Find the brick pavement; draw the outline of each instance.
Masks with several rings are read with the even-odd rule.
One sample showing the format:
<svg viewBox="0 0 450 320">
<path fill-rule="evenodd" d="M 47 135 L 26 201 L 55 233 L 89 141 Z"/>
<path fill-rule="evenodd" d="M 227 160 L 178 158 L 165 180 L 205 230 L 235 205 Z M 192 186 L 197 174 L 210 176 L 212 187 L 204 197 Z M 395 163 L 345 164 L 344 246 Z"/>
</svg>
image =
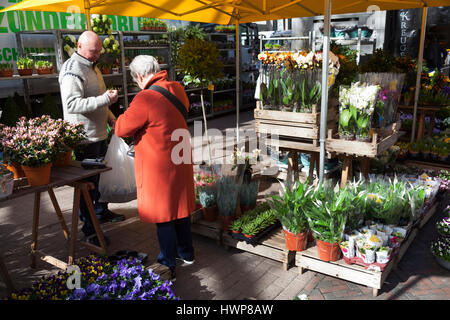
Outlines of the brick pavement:
<svg viewBox="0 0 450 320">
<path fill-rule="evenodd" d="M 403 300 L 450 299 L 450 273 L 439 266 L 433 258 L 429 250 L 430 242 L 435 236 L 435 222 L 443 216 L 439 211 L 424 227 L 410 247 L 395 271 L 391 272 L 377 298 L 372 297 L 372 289 L 307 270 L 300 276 L 296 267 L 292 266 L 286 271 L 282 271 L 282 263 L 231 248 L 227 249 L 219 245 L 213 240 L 194 234 L 193 238 L 196 255 L 195 265 L 177 267 L 177 280 L 174 286 L 175 293 L 182 299 L 202 300 L 221 299 L 238 300 L 248 298 L 264 300 L 292 300 L 299 294 L 307 294 L 311 300 L 359 299 L 364 300 Z M 36 270 L 29 267 L 29 253 L 31 233 L 33 195 L 25 196 L 20 202 L 0 203 L 0 237 L 1 251 L 17 288 L 29 286 L 43 275 L 55 273 L 59 270 L 43 262 L 38 262 Z M 126 221 L 116 224 L 102 225 L 106 235 L 111 239 L 110 252 L 122 249 L 137 250 L 149 254 L 148 265 L 155 261 L 158 251 L 155 226 L 141 223 L 137 217 L 136 200 L 123 204 L 111 204 L 110 209 L 126 216 Z M 46 252 L 62 260 L 66 260 L 68 250 L 57 219 L 48 196 L 44 195 L 42 201 L 41 226 L 51 224 L 48 228 L 40 227 L 41 236 L 39 246 Z M 56 194 L 70 231 L 70 219 L 72 199 L 72 189 L 67 187 L 55 189 Z M 208 125 L 221 128 L 234 127 L 234 115 L 212 120 Z M 271 187 L 264 190 L 265 194 L 278 190 L 278 182 L 273 179 Z M 252 126 L 251 113 L 240 118 L 248 126 Z M 0 298 L 6 295 L 5 286 L 0 280 Z M 88 255 L 88 251 L 80 246 L 78 256 Z"/>
</svg>

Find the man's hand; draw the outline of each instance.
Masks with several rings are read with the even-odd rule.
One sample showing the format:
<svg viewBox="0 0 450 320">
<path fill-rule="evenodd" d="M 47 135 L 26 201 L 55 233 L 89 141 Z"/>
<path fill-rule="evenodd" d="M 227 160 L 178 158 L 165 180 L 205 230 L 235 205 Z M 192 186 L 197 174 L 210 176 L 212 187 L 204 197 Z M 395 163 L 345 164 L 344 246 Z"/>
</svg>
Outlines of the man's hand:
<svg viewBox="0 0 450 320">
<path fill-rule="evenodd" d="M 117 102 L 118 98 L 118 91 L 116 90 L 107 90 L 107 95 L 110 101 L 110 104 L 115 104 L 113 103 Z"/>
</svg>

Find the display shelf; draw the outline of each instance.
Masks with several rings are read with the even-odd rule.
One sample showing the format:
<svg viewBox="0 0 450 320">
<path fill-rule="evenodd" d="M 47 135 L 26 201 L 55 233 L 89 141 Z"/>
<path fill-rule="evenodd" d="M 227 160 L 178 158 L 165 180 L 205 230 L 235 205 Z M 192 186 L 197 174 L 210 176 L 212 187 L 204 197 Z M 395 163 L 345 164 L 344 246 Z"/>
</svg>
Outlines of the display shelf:
<svg viewBox="0 0 450 320">
<path fill-rule="evenodd" d="M 348 281 L 368 286 L 372 289 L 372 295 L 376 297 L 383 284 L 391 271 L 394 270 L 419 232 L 421 227 L 426 223 L 422 223 L 417 227 L 413 227 L 410 231 L 408 236 L 402 243 L 395 254 L 382 271 L 376 266 L 367 268 L 363 266 L 355 264 L 347 264 L 342 258 L 334 262 L 323 261 L 318 258 L 317 247 L 313 244 L 309 244 L 306 250 L 296 253 L 296 264 L 300 275 L 306 269 L 317 272 Z M 422 221 L 428 221 L 433 216 L 439 203 L 435 203 L 424 215 Z"/>
<path fill-rule="evenodd" d="M 33 79 L 49 79 L 58 78 L 59 74 L 55 73 L 51 74 L 48 74 L 44 75 L 34 74 L 30 76 L 26 76 L 14 75 L 11 77 L 0 77 L 0 81 L 13 80 L 21 80 L 28 79 L 26 80 Z"/>
<path fill-rule="evenodd" d="M 227 89 L 215 91 L 211 92 L 214 94 L 223 93 L 236 91 L 236 88 L 231 88 L 233 89 Z"/>
</svg>

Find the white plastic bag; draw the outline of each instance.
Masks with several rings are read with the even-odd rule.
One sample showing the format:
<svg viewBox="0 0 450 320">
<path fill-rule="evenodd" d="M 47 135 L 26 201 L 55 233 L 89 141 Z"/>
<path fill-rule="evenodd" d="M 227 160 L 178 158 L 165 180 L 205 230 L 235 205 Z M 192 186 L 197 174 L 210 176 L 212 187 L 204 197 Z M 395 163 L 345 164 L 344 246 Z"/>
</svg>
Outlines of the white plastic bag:
<svg viewBox="0 0 450 320">
<path fill-rule="evenodd" d="M 105 158 L 107 166 L 112 167 L 112 170 L 105 172 L 100 175 L 99 187 L 100 197 L 99 201 L 111 203 L 122 203 L 131 201 L 137 198 L 137 194 L 135 178 L 134 158 L 126 154 L 128 153 L 129 147 L 124 140 L 113 134 Z"/>
</svg>

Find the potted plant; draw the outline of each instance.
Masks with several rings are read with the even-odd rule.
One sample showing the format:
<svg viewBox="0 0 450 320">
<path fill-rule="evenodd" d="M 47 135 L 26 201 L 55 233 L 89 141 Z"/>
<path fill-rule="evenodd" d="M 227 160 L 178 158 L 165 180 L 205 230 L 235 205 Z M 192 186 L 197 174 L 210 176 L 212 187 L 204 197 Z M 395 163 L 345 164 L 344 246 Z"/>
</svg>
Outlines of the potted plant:
<svg viewBox="0 0 450 320">
<path fill-rule="evenodd" d="M 241 209 L 242 213 L 252 209 L 256 206 L 258 192 L 259 186 L 259 181 L 253 181 L 248 184 L 244 183 L 241 185 L 240 190 L 239 196 Z"/>
<path fill-rule="evenodd" d="M 53 63 L 49 61 L 39 60 L 34 63 L 34 66 L 36 70 L 39 75 L 49 74 L 53 73 Z"/>
<path fill-rule="evenodd" d="M 222 220 L 222 230 L 229 230 L 229 225 L 234 219 L 236 215 L 237 203 L 239 188 L 237 184 L 231 176 L 223 175 L 217 182 L 218 189 L 217 202 L 218 209 Z"/>
<path fill-rule="evenodd" d="M 282 224 L 285 236 L 286 246 L 287 250 L 302 251 L 306 249 L 308 238 L 309 225 L 307 220 L 306 213 L 309 209 L 313 194 L 312 187 L 308 186 L 308 181 L 301 183 L 298 180 L 293 187 L 285 186 L 282 183 L 283 191 L 280 191 L 280 196 L 273 196 L 269 202 L 269 204 L 274 211 L 275 215 Z"/>
<path fill-rule="evenodd" d="M 273 49 L 275 50 L 279 50 L 281 46 L 280 44 L 273 44 Z"/>
<path fill-rule="evenodd" d="M 433 241 L 431 245 L 431 251 L 439 264 L 444 268 L 448 270 L 450 270 L 450 238 L 448 237 L 439 237 L 439 238 Z"/>
<path fill-rule="evenodd" d="M 17 64 L 17 69 L 20 76 L 31 76 L 33 73 L 33 59 L 30 58 L 26 56 L 19 56 L 16 62 Z"/>
<path fill-rule="evenodd" d="M 265 47 L 266 50 L 270 50 L 272 48 L 272 44 L 270 43 L 265 43 L 264 47 Z"/>
<path fill-rule="evenodd" d="M 389 262 L 391 256 L 392 250 L 390 247 L 386 246 L 381 246 L 376 252 L 376 262 L 379 263 L 384 264 Z"/>
<path fill-rule="evenodd" d="M 67 166 L 71 164 L 73 151 L 78 149 L 80 145 L 86 138 L 86 131 L 82 123 L 77 124 L 73 124 L 65 120 L 59 119 L 58 118 L 57 122 L 59 126 L 58 139 L 56 144 L 55 149 L 56 156 L 53 162 L 53 166 Z"/>
<path fill-rule="evenodd" d="M 409 153 L 413 159 L 419 158 L 418 157 L 419 153 L 419 145 L 416 143 L 411 143 L 408 148 L 409 149 Z"/>
<path fill-rule="evenodd" d="M 317 241 L 317 246 L 319 258 L 324 261 L 337 261 L 340 257 L 340 252 L 339 244 L 342 240 L 347 218 L 347 211 L 352 205 L 352 199 L 349 194 L 348 190 L 344 189 L 340 190 L 338 185 L 332 190 L 320 185 L 315 189 L 314 195 L 314 199 L 308 210 L 305 211 L 309 226 L 313 233 Z"/>
<path fill-rule="evenodd" d="M 0 123 L 0 149 L 3 153 L 3 159 L 4 167 L 8 170 L 13 173 L 14 179 L 19 179 L 25 177 L 25 174 L 22 169 L 19 160 L 19 155 L 15 152 L 13 148 L 9 148 L 8 146 L 14 146 L 14 141 L 18 135 L 17 130 L 15 126 L 6 126 Z"/>
<path fill-rule="evenodd" d="M 439 234 L 443 237 L 450 237 L 450 217 L 446 217 L 436 223 L 436 227 Z"/>
<path fill-rule="evenodd" d="M 14 73 L 13 64 L 11 63 L 0 63 L 0 77 L 12 77 Z"/>
<path fill-rule="evenodd" d="M 217 214 L 218 214 L 216 202 L 217 196 L 217 192 L 215 184 L 211 184 L 213 185 L 208 185 L 200 187 L 199 194 L 199 199 L 201 206 L 202 204 L 203 220 L 211 222 L 217 220 Z"/>
<path fill-rule="evenodd" d="M 2 166 L 0 166 L 0 200 L 3 199 L 12 194 L 13 190 L 14 182 L 14 175 L 13 173 Z"/>
<path fill-rule="evenodd" d="M 108 63 L 99 63 L 98 62 L 97 67 L 103 75 L 104 74 L 111 74 L 112 70 L 112 65 Z"/>
<path fill-rule="evenodd" d="M 55 156 L 55 149 L 58 138 L 59 124 L 53 119 L 44 116 L 28 120 L 24 116 L 16 123 L 16 131 L 22 133 L 16 135 L 15 139 L 11 141 L 3 140 L 3 147 L 6 154 L 12 154 L 15 160 L 20 163 L 25 174 L 28 179 L 28 183 L 32 186 L 40 186 L 50 183 L 50 173 L 52 162 Z"/>
<path fill-rule="evenodd" d="M 206 114 L 204 102 L 203 89 L 216 80 L 223 77 L 223 64 L 220 59 L 220 54 L 213 42 L 202 40 L 204 39 L 193 38 L 185 40 L 185 42 L 178 52 L 178 68 L 183 69 L 184 76 L 183 81 L 186 85 L 192 82 L 200 84 L 200 96 L 204 120 L 205 132 L 208 132 L 207 127 Z M 211 165 L 211 149 L 208 134 L 206 134 L 206 138 L 209 152 L 209 161 Z M 203 63 L 199 63 L 200 60 Z"/>
</svg>

